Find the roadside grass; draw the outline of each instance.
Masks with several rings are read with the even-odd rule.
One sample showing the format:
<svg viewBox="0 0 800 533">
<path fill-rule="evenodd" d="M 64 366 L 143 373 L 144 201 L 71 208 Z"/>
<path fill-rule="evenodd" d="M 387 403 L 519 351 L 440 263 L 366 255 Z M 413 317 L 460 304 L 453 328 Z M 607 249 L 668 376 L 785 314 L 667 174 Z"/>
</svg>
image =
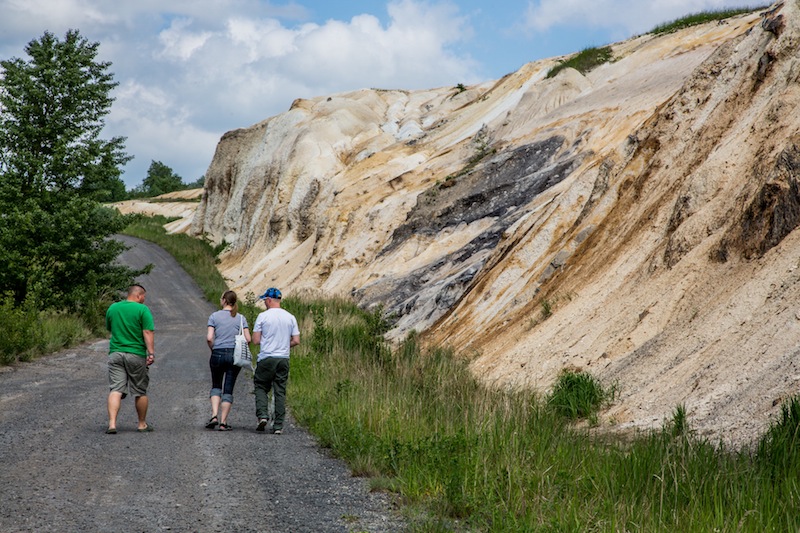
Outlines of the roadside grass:
<svg viewBox="0 0 800 533">
<path fill-rule="evenodd" d="M 675 20 L 658 25 L 648 32 L 657 35 L 667 34 L 689 27 L 702 24 L 708 22 L 722 20 L 732 17 L 768 8 L 770 5 L 762 5 L 757 7 L 747 7 L 735 9 L 717 10 L 712 10 L 700 12 L 688 15 Z"/>
<path fill-rule="evenodd" d="M 683 404 L 657 429 L 622 436 L 612 427 L 600 428 L 573 421 L 573 408 L 564 413 L 558 405 L 590 405 L 577 410 L 579 419 L 593 414 L 612 393 L 589 375 L 576 372 L 544 397 L 530 391 L 484 387 L 472 376 L 467 360 L 439 347 L 424 347 L 415 333 L 393 348 L 382 337 L 388 326 L 380 309 L 369 313 L 342 299 L 319 301 L 285 298 L 284 306 L 299 318 L 302 343 L 293 351 L 289 400 L 294 417 L 316 435 L 319 442 L 348 463 L 355 474 L 369 477 L 371 488 L 398 494 L 410 519 L 410 532 L 474 531 L 798 531 L 800 525 L 800 399 L 792 398 L 783 405 L 782 413 L 753 449 L 732 450 L 695 435 Z M 203 259 L 213 265 L 215 259 L 208 246 Z"/>
<path fill-rule="evenodd" d="M 24 303 L 20 306 L 16 306 L 11 295 L 0 296 L 0 365 L 7 365 L 20 361 L 29 361 L 39 356 L 55 352 L 61 349 L 70 347 L 95 337 L 101 330 L 88 323 L 85 317 L 69 314 L 64 312 L 42 311 Z"/>
<path fill-rule="evenodd" d="M 800 405 L 777 423 L 764 453 L 734 451 L 696 436 L 689 430 L 685 407 L 679 406 L 663 428 L 622 438 L 571 424 L 577 410 L 579 419 L 590 415 L 609 393 L 585 373 L 565 373 L 550 396 L 542 398 L 531 392 L 486 389 L 474 380 L 465 361 L 443 349 L 423 349 L 414 334 L 388 353 L 377 347 L 365 325 L 352 322 L 360 311 L 322 307 L 303 320 L 303 334 L 307 340 L 293 356 L 291 405 L 295 417 L 352 466 L 357 475 L 371 476 L 374 487 L 399 493 L 408 505 L 425 509 L 428 517 L 413 527 L 415 531 L 489 530 L 494 531 L 742 531 L 795 530 L 799 527 L 797 441 L 800 428 Z M 564 405 L 586 405 L 590 407 L 563 410 Z"/>
</svg>

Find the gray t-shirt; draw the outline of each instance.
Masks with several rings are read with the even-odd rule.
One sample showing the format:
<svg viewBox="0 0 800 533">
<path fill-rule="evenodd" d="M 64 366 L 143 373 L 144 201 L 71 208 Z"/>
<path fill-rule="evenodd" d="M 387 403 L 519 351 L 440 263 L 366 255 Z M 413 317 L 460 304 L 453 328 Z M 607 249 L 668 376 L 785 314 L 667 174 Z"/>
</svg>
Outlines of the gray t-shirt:
<svg viewBox="0 0 800 533">
<path fill-rule="evenodd" d="M 239 334 L 240 324 L 240 318 L 244 328 L 249 329 L 247 320 L 241 313 L 237 313 L 236 317 L 232 317 L 230 311 L 226 310 L 220 310 L 210 314 L 207 325 L 215 329 L 213 349 L 230 348 L 234 348 L 234 339 L 235 335 Z"/>
</svg>

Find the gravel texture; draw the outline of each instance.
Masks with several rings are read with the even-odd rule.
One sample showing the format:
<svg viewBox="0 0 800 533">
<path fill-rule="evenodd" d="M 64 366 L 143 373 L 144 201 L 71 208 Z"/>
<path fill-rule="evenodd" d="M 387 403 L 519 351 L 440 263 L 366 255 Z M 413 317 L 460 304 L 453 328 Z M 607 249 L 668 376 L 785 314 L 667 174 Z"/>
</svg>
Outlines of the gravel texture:
<svg viewBox="0 0 800 533">
<path fill-rule="evenodd" d="M 0 532 L 44 531 L 155 531 L 386 532 L 403 531 L 404 525 L 387 494 L 370 493 L 364 479 L 352 477 L 346 466 L 320 449 L 312 437 L 289 418 L 283 436 L 256 432 L 252 380 L 243 372 L 236 385 L 234 406 L 229 420 L 234 429 L 229 432 L 210 431 L 203 427 L 210 414 L 208 354 L 204 338 L 207 316 L 214 310 L 193 282 L 166 252 L 153 244 L 123 236 L 132 247 L 121 259 L 132 266 L 154 263 L 153 272 L 140 280 L 148 290 L 146 304 L 153 310 L 156 326 L 156 360 L 151 370 L 149 422 L 156 430 L 148 434 L 137 433 L 133 399 L 123 399 L 116 436 L 103 434 L 107 424 L 107 341 L 95 341 L 33 362 L 0 369 Z"/>
</svg>

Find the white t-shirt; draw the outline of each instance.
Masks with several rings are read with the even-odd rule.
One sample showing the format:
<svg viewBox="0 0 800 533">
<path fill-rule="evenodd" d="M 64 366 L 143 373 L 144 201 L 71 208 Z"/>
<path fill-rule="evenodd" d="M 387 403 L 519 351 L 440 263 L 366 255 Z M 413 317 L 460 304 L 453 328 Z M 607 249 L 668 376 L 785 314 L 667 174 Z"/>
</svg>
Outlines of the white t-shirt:
<svg viewBox="0 0 800 533">
<path fill-rule="evenodd" d="M 291 337 L 300 334 L 296 318 L 290 313 L 280 308 L 272 308 L 259 313 L 252 332 L 261 332 L 260 351 L 256 361 L 260 361 L 268 357 L 289 358 Z"/>
</svg>

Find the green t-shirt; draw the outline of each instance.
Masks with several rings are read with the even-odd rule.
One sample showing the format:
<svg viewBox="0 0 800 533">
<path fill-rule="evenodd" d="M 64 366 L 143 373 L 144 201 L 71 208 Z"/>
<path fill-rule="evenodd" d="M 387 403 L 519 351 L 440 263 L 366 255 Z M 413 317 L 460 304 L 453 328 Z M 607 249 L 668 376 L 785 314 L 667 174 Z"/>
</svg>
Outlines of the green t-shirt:
<svg viewBox="0 0 800 533">
<path fill-rule="evenodd" d="M 110 305 L 106 314 L 106 327 L 111 333 L 109 348 L 109 353 L 120 352 L 135 354 L 144 358 L 147 354 L 142 330 L 154 331 L 153 317 L 148 307 L 137 302 L 124 300 Z"/>
</svg>

